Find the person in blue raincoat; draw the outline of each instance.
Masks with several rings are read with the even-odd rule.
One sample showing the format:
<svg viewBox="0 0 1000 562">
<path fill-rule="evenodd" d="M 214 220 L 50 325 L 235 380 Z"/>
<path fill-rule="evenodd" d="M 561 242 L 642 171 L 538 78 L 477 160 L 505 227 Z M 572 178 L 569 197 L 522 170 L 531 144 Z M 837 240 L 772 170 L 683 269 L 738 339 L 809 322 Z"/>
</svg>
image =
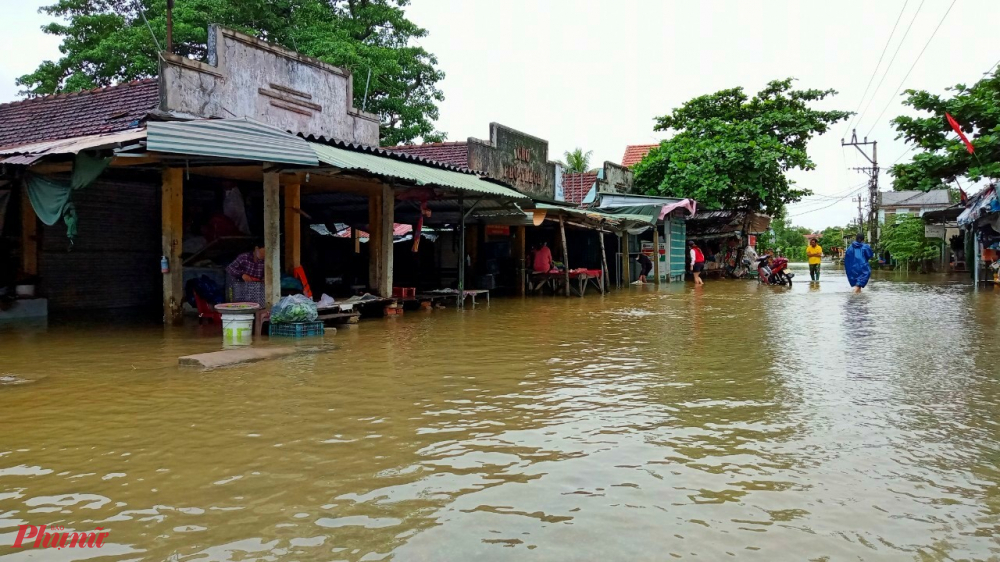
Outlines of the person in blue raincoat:
<svg viewBox="0 0 1000 562">
<path fill-rule="evenodd" d="M 871 269 L 869 260 L 873 257 L 874 253 L 870 246 L 863 242 L 863 235 L 859 233 L 855 241 L 846 249 L 844 260 L 845 269 L 848 280 L 855 293 L 860 293 L 862 288 L 866 286 L 871 276 Z"/>
</svg>

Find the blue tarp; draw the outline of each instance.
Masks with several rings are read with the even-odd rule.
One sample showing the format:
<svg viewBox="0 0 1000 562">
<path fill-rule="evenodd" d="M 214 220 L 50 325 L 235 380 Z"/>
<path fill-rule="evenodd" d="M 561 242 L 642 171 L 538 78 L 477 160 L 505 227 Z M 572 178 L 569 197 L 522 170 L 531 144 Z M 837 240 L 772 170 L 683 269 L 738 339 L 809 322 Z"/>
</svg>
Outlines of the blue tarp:
<svg viewBox="0 0 1000 562">
<path fill-rule="evenodd" d="M 871 273 L 871 268 L 868 261 L 874 256 L 874 252 L 868 244 L 855 241 L 846 249 L 844 259 L 845 271 L 851 286 L 854 287 L 858 286 L 865 287 L 869 280 Z"/>
</svg>

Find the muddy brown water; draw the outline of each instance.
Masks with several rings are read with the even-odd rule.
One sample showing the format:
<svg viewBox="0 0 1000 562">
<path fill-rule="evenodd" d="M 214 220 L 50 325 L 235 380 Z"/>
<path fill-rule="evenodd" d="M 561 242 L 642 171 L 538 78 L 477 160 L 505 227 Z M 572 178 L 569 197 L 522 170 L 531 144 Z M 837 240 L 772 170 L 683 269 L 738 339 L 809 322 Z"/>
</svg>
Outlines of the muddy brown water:
<svg viewBox="0 0 1000 562">
<path fill-rule="evenodd" d="M 0 328 L 0 560 L 10 560 L 364 560 L 663 560 L 673 558 L 768 560 L 987 560 L 1000 558 L 1000 364 L 1000 294 L 973 291 L 956 279 L 916 276 L 879 277 L 863 295 L 850 295 L 843 273 L 825 271 L 822 284 L 779 289 L 736 281 L 629 289 L 607 297 L 500 299 L 471 311 L 439 310 L 368 322 L 324 340 L 324 352 L 207 372 L 178 370 L 176 356 L 217 349 L 221 338 L 191 329 L 165 332 L 158 327 L 51 327 L 37 331 Z M 10 548 L 23 523 L 110 533 L 101 550 Z"/>
</svg>

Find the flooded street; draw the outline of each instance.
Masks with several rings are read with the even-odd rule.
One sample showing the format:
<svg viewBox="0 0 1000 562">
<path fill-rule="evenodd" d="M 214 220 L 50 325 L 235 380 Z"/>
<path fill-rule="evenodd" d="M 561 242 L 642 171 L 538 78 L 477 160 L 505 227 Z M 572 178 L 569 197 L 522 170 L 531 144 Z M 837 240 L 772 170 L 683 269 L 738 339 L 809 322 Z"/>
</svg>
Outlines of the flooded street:
<svg viewBox="0 0 1000 562">
<path fill-rule="evenodd" d="M 0 560 L 261 560 L 663 560 L 677 558 L 767 560 L 995 560 L 1000 558 L 1000 347 L 1000 295 L 974 291 L 963 280 L 919 276 L 876 278 L 865 294 L 851 295 L 844 275 L 827 268 L 820 286 L 809 286 L 802 268 L 792 289 L 761 287 L 754 282 L 710 281 L 696 292 L 691 284 L 627 289 L 606 297 L 499 299 L 473 310 L 412 311 L 399 318 L 369 321 L 326 338 L 322 352 L 208 372 L 177 369 L 177 356 L 218 348 L 218 338 L 154 327 L 52 328 L 47 332 L 0 331 Z M 21 523 L 110 532 L 103 549 L 10 549 Z"/>
</svg>

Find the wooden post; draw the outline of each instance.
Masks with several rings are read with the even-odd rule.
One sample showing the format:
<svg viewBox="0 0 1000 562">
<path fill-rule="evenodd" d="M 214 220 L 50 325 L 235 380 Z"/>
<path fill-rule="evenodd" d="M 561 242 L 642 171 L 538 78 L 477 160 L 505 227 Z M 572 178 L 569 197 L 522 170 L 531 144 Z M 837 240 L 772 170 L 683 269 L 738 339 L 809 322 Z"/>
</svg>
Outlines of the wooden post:
<svg viewBox="0 0 1000 562">
<path fill-rule="evenodd" d="M 30 201 L 27 185 L 24 184 L 21 194 L 21 222 L 22 226 L 21 235 L 21 271 L 27 275 L 38 275 L 38 219 Z"/>
<path fill-rule="evenodd" d="M 654 271 L 655 285 L 659 286 L 661 282 L 660 279 L 660 255 L 659 251 L 660 247 L 659 242 L 659 230 L 654 224 L 653 232 L 654 236 L 653 249 L 654 258 L 653 259 Z"/>
<path fill-rule="evenodd" d="M 629 242 L 629 235 L 627 231 L 623 231 L 621 238 L 622 268 L 622 285 L 629 285 L 631 282 L 630 267 Z"/>
<path fill-rule="evenodd" d="M 162 171 L 161 204 L 161 245 L 162 255 L 168 259 L 169 273 L 163 274 L 164 324 L 178 324 L 182 322 L 183 288 L 183 270 L 181 257 L 183 234 L 183 170 L 179 168 L 167 168 Z"/>
<path fill-rule="evenodd" d="M 355 254 L 360 254 L 360 233 L 359 229 L 352 227 L 352 238 L 354 242 L 354 250 Z"/>
<path fill-rule="evenodd" d="M 568 254 L 568 248 L 566 238 L 564 217 L 561 213 L 559 218 L 560 226 L 560 230 L 563 254 L 564 271 L 565 291 L 566 297 L 569 297 L 571 293 L 570 288 Z"/>
<path fill-rule="evenodd" d="M 301 197 L 300 183 L 285 184 L 284 189 L 285 200 L 284 205 L 284 269 L 286 273 L 292 274 L 294 269 L 301 265 L 301 221 L 299 212 Z"/>
<path fill-rule="evenodd" d="M 601 284 L 602 293 L 608 293 L 608 280 L 609 272 L 606 255 L 604 236 L 604 230 L 598 230 L 602 265 L 602 279 Z"/>
<path fill-rule="evenodd" d="M 263 176 L 264 214 L 264 240 L 265 250 L 264 285 L 265 307 L 270 308 L 280 300 L 281 270 L 280 207 L 280 183 L 278 171 L 268 171 L 269 164 L 265 163 Z"/>
<path fill-rule="evenodd" d="M 515 230 L 514 250 L 514 254 L 517 272 L 517 280 L 516 282 L 517 294 L 522 297 L 526 295 L 526 226 L 517 226 Z"/>
<path fill-rule="evenodd" d="M 390 297 L 392 293 L 393 259 L 394 192 L 391 185 L 383 183 L 379 192 L 371 195 L 369 199 L 369 257 L 370 261 L 369 274 L 369 288 L 381 297 Z"/>
<path fill-rule="evenodd" d="M 464 198 L 460 194 L 459 201 L 460 224 L 459 241 L 459 249 L 458 276 L 457 289 L 459 293 L 458 302 L 458 308 L 464 308 L 465 269 L 466 249 L 466 224 L 465 217 Z"/>
</svg>

